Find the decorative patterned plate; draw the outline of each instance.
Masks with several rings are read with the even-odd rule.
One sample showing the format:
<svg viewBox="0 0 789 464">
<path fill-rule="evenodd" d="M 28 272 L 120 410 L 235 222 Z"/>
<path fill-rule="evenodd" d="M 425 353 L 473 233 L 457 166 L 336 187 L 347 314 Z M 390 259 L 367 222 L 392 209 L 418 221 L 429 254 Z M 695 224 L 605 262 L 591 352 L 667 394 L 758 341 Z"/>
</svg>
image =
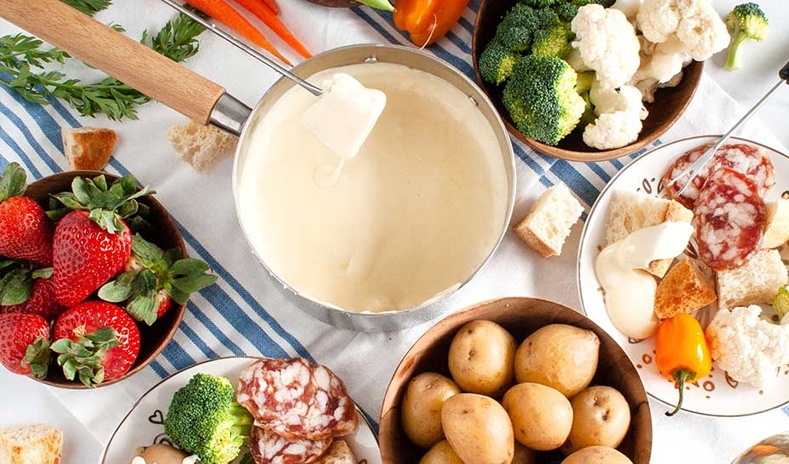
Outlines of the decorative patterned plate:
<svg viewBox="0 0 789 464">
<path fill-rule="evenodd" d="M 716 139 L 711 136 L 699 136 L 679 140 L 662 145 L 636 159 L 622 169 L 606 186 L 591 209 L 582 234 L 579 250 L 577 276 L 582 307 L 586 315 L 608 332 L 624 349 L 636 367 L 650 396 L 672 407 L 676 404 L 678 397 L 673 384 L 660 375 L 654 361 L 654 337 L 642 341 L 630 340 L 619 332 L 612 324 L 605 307 L 601 288 L 595 273 L 595 260 L 605 244 L 605 223 L 613 190 L 632 190 L 655 195 L 662 191 L 661 176 L 673 161 L 688 150 Z M 701 415 L 730 417 L 755 414 L 776 408 L 789 402 L 789 366 L 782 367 L 777 380 L 771 385 L 760 389 L 735 381 L 714 365 L 711 375 L 686 387 L 683 410 Z M 732 138 L 738 141 L 763 147 L 770 155 L 775 169 L 776 185 L 768 192 L 767 199 L 789 196 L 789 157 L 768 147 L 748 140 Z M 711 317 L 713 309 L 699 316 L 703 323 Z"/>
<path fill-rule="evenodd" d="M 234 385 L 242 369 L 258 359 L 251 357 L 228 357 L 203 362 L 180 371 L 163 380 L 142 396 L 135 404 L 116 429 L 102 455 L 102 464 L 125 464 L 130 462 L 139 446 L 148 446 L 155 443 L 170 443 L 168 438 L 164 433 L 163 418 L 175 391 L 186 384 L 193 375 L 200 372 L 228 377 Z M 354 433 L 344 437 L 348 443 L 358 460 L 359 464 L 381 464 L 380 452 L 376 437 L 370 425 L 357 408 L 357 415 L 359 419 L 359 425 Z"/>
</svg>

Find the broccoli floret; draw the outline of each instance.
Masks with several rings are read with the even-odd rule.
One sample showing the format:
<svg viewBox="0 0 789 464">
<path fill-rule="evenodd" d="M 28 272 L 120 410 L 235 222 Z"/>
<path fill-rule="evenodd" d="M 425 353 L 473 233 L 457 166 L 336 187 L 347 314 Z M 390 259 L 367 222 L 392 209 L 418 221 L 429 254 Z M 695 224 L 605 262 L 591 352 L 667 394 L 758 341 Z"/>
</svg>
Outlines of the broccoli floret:
<svg viewBox="0 0 789 464">
<path fill-rule="evenodd" d="M 572 4 L 576 5 L 576 6 L 580 7 L 591 4 L 599 4 L 606 8 L 611 7 L 615 2 L 615 0 L 572 0 Z"/>
<path fill-rule="evenodd" d="M 544 8 L 552 6 L 559 3 L 561 3 L 565 0 L 520 0 L 524 4 L 530 6 L 534 8 Z"/>
<path fill-rule="evenodd" d="M 577 125 L 585 107 L 584 99 L 576 92 L 577 73 L 564 61 L 555 57 L 532 56 L 522 57 L 514 67 L 513 72 L 504 89 L 502 101 L 516 126 L 526 136 L 547 144 L 555 145 Z"/>
<path fill-rule="evenodd" d="M 535 32 L 533 39 L 531 51 L 533 55 L 564 58 L 572 51 L 571 41 L 576 37 L 567 23 L 558 22 L 551 27 L 545 29 L 541 29 Z"/>
<path fill-rule="evenodd" d="M 779 315 L 781 317 L 785 316 L 789 311 L 789 288 L 786 287 L 788 286 L 784 286 L 779 289 L 772 302 L 773 307 Z"/>
<path fill-rule="evenodd" d="M 759 42 L 763 40 L 768 31 L 768 20 L 765 14 L 756 3 L 745 3 L 735 6 L 726 18 L 726 22 L 731 34 L 731 39 L 727 59 L 724 66 L 725 69 L 730 70 L 740 69 L 742 66 L 742 57 L 740 53 L 741 46 L 750 39 Z"/>
<path fill-rule="evenodd" d="M 578 6 L 571 3 L 560 3 L 552 7 L 553 10 L 562 22 L 570 23 L 574 18 L 578 12 Z"/>
<path fill-rule="evenodd" d="M 533 34 L 539 27 L 538 19 L 536 11 L 530 7 L 520 4 L 516 4 L 504 17 L 497 28 L 495 39 L 501 44 L 511 51 L 516 52 L 526 52 L 530 46 Z"/>
<path fill-rule="evenodd" d="M 202 464 L 226 464 L 238 456 L 245 441 L 250 435 L 253 419 L 247 410 L 233 400 L 235 393 L 233 387 L 228 379 L 208 374 L 198 373 L 183 387 L 174 394 L 164 421 L 165 432 L 175 444 L 185 451 L 196 454 Z"/>
<path fill-rule="evenodd" d="M 576 86 L 576 92 L 584 99 L 585 105 L 584 111 L 581 117 L 580 116 L 579 126 L 584 127 L 589 124 L 593 123 L 596 118 L 595 110 L 590 98 L 590 91 L 592 84 L 595 79 L 595 74 L 593 71 L 577 73 Z"/>
<path fill-rule="evenodd" d="M 478 65 L 480 74 L 485 81 L 496 84 L 500 84 L 510 77 L 514 66 L 521 56 L 512 52 L 495 40 L 480 54 Z"/>
</svg>

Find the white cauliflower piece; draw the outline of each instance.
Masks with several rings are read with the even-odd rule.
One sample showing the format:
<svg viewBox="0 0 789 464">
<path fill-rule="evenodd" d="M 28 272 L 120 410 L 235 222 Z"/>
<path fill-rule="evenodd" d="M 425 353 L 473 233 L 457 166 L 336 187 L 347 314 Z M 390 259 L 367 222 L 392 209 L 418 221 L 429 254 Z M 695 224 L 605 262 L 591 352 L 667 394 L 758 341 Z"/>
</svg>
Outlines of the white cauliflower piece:
<svg viewBox="0 0 789 464">
<path fill-rule="evenodd" d="M 623 12 L 629 21 L 636 27 L 637 25 L 636 18 L 637 14 L 641 7 L 642 0 L 616 0 L 614 4 L 610 7 L 616 9 L 617 9 Z"/>
<path fill-rule="evenodd" d="M 595 112 L 598 116 L 605 113 L 612 113 L 620 111 L 630 112 L 634 112 L 638 115 L 640 120 L 646 119 L 648 112 L 642 102 L 642 94 L 636 87 L 630 86 L 622 86 L 618 91 L 614 89 L 602 87 L 595 80 L 591 86 L 589 97 L 595 109 Z"/>
<path fill-rule="evenodd" d="M 605 113 L 600 115 L 594 122 L 587 125 L 583 133 L 583 139 L 584 143 L 592 147 L 603 150 L 617 148 L 624 146 L 636 140 L 642 128 L 642 123 L 638 113 L 625 111 L 618 111 L 613 113 Z"/>
<path fill-rule="evenodd" d="M 644 0 L 639 11 L 636 16 L 638 26 L 646 39 L 657 44 L 667 41 L 675 34 L 682 46 L 681 52 L 686 53 L 696 60 L 703 61 L 727 47 L 730 39 L 725 23 L 713 7 L 710 0 Z"/>
<path fill-rule="evenodd" d="M 727 372 L 732 379 L 759 387 L 768 385 L 774 381 L 779 367 L 789 362 L 789 326 L 777 325 L 760 318 L 762 309 L 758 306 L 752 305 L 747 307 L 738 307 L 731 310 L 719 310 L 713 320 L 707 328 L 706 333 L 710 346 L 711 355 L 719 367 Z"/>
<path fill-rule="evenodd" d="M 578 13 L 572 21 L 571 26 L 572 30 L 576 35 L 576 40 L 572 43 L 573 47 L 579 49 L 581 58 L 586 66 L 596 71 L 596 77 L 602 87 L 619 88 L 630 80 L 640 65 L 639 51 L 640 45 L 634 29 L 622 11 L 615 9 L 607 9 L 598 4 L 590 4 L 579 8 Z"/>
</svg>

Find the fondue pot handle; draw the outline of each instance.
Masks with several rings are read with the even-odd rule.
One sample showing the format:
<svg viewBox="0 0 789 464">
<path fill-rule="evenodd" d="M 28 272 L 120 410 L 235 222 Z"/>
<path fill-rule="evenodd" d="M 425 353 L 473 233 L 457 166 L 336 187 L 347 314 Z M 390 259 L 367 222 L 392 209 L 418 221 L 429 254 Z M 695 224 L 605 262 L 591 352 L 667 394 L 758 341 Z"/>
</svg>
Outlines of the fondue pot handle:
<svg viewBox="0 0 789 464">
<path fill-rule="evenodd" d="M 204 124 L 211 122 L 232 132 L 239 132 L 249 109 L 226 93 L 222 87 L 130 38 L 112 29 L 58 0 L 0 0 L 0 16 L 90 65 L 105 72 L 150 97 L 194 120 Z M 231 116 L 211 115 L 219 101 L 218 109 L 230 106 Z"/>
</svg>

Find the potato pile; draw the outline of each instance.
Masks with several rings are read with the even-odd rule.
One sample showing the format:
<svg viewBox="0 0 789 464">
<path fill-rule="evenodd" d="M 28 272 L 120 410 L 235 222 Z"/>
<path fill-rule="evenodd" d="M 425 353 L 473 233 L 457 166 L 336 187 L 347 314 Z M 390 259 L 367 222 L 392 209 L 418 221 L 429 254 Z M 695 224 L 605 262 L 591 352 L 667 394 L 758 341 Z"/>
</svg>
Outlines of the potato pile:
<svg viewBox="0 0 789 464">
<path fill-rule="evenodd" d="M 491 321 L 477 320 L 464 325 L 453 338 L 448 355 L 448 366 L 451 378 L 432 372 L 421 373 L 409 381 L 401 405 L 401 423 L 406 434 L 413 443 L 429 450 L 418 463 L 423 464 L 537 464 L 537 451 L 560 450 L 566 457 L 561 464 L 633 464 L 628 458 L 615 449 L 624 439 L 630 424 L 630 408 L 622 393 L 608 386 L 589 386 L 597 369 L 600 341 L 593 332 L 565 324 L 553 324 L 542 327 L 526 338 L 520 345 L 506 329 Z"/>
</svg>

